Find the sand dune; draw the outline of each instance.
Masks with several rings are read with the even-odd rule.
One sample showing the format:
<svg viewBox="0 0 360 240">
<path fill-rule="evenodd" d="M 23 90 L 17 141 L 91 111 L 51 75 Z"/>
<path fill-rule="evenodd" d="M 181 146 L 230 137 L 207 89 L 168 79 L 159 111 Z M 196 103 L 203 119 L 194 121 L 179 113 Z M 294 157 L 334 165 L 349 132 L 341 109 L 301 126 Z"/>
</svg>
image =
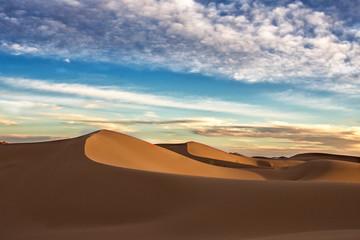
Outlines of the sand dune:
<svg viewBox="0 0 360 240">
<path fill-rule="evenodd" d="M 278 173 L 279 179 L 294 180 L 320 181 L 339 182 L 347 182 L 360 183 L 360 165 L 355 163 L 339 161 L 331 160 L 312 160 L 314 161 L 308 162 L 285 169 L 281 169 Z"/>
<path fill-rule="evenodd" d="M 234 168 L 216 166 L 201 162 L 177 153 L 123 134 L 106 131 L 102 131 L 72 139 L 41 143 L 0 145 L 0 240 L 11 240 L 106 239 L 110 240 L 121 239 L 190 239 L 259 240 L 292 239 L 299 240 L 318 239 L 322 240 L 345 239 L 360 239 L 360 183 L 356 183 L 360 168 L 358 163 L 327 160 L 315 160 L 284 169 L 258 168 Z M 197 152 L 192 149 L 193 154 L 204 155 L 208 152 Z M 223 158 L 220 152 L 214 153 L 215 158 Z M 268 180 L 270 175 L 278 181 Z"/>
<path fill-rule="evenodd" d="M 321 159 L 326 160 L 333 160 L 346 161 L 351 162 L 360 163 L 360 157 L 350 156 L 346 156 L 333 154 L 319 153 L 305 153 L 301 154 L 298 154 L 289 158 L 292 160 L 309 161 L 313 160 L 317 160 Z"/>
<path fill-rule="evenodd" d="M 234 155 L 212 147 L 196 142 L 190 141 L 192 142 L 188 142 L 180 144 L 157 144 L 160 146 L 180 154 L 196 160 L 205 162 L 217 165 L 219 165 L 223 162 L 224 164 L 228 163 L 229 166 L 236 167 L 236 164 L 231 165 L 230 163 L 236 163 L 240 164 L 239 167 L 247 167 L 243 165 L 257 166 L 256 160 L 246 156 L 240 156 Z M 216 162 L 220 160 L 221 162 Z"/>
<path fill-rule="evenodd" d="M 245 179 L 259 180 L 264 179 L 262 176 L 251 171 L 245 171 L 241 169 L 238 169 L 219 167 L 199 162 L 184 156 L 155 145 L 127 135 L 104 130 L 98 133 L 93 135 L 86 140 L 85 149 L 85 153 L 88 158 L 94 161 L 105 164 L 115 166 L 140 170 L 168 173 L 181 174 L 197 176 L 203 176 L 224 178 Z"/>
<path fill-rule="evenodd" d="M 303 163 L 303 161 L 291 160 L 282 160 L 262 159 L 258 159 L 238 154 L 231 154 L 215 148 L 209 146 L 201 143 L 190 141 L 190 142 L 179 144 L 157 144 L 160 146 L 185 156 L 199 161 L 213 164 L 219 166 L 234 167 L 232 168 L 259 167 L 271 168 L 276 167 L 283 167 L 294 166 L 298 164 Z"/>
</svg>

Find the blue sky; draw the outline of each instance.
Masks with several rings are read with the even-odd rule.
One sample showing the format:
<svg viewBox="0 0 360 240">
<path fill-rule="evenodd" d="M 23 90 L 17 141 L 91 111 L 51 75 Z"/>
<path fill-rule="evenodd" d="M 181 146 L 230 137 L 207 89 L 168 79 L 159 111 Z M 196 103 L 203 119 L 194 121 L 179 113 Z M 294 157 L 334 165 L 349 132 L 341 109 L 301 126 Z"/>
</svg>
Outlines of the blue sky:
<svg viewBox="0 0 360 240">
<path fill-rule="evenodd" d="M 19 142 L 47 140 L 80 135 L 103 128 L 119 131 L 154 143 L 167 142 L 199 141 L 225 150 L 250 155 L 290 155 L 302 152 L 325 152 L 360 155 L 360 32 L 359 1 L 277 1 L 257 1 L 249 0 L 227 1 L 86 0 L 28 0 L 5 0 L 0 2 L 0 140 Z"/>
</svg>

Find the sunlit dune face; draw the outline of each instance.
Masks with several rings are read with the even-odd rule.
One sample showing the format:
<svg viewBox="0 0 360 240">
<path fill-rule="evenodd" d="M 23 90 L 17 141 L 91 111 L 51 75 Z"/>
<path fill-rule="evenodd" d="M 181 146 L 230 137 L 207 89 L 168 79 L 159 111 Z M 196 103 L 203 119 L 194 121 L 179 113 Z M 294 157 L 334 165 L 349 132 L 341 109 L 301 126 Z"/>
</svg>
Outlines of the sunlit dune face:
<svg viewBox="0 0 360 240">
<path fill-rule="evenodd" d="M 95 133 L 86 140 L 85 147 L 85 155 L 91 160 L 100 163 L 113 166 L 132 169 L 147 171 L 186 175 L 234 179 L 261 180 L 266 180 L 262 175 L 253 171 L 249 171 L 245 169 L 235 169 L 215 166 L 210 164 L 203 163 L 166 149 L 141 140 L 127 135 L 109 131 L 104 130 Z M 220 150 L 213 150 L 209 147 L 205 147 L 215 152 Z"/>
</svg>

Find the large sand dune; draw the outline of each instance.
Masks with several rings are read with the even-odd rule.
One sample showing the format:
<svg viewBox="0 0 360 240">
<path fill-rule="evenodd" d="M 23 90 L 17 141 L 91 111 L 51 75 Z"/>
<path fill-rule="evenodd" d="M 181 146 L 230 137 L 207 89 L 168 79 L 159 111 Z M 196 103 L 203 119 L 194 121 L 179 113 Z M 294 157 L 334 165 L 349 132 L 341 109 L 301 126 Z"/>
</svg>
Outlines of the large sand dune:
<svg viewBox="0 0 360 240">
<path fill-rule="evenodd" d="M 245 156 L 234 161 L 247 166 L 226 167 L 209 164 L 176 152 L 143 141 L 126 135 L 108 131 L 101 131 L 73 139 L 41 143 L 0 145 L 0 239 L 4 240 L 95 239 L 223 239 L 227 240 L 244 239 L 262 240 L 309 239 L 331 240 L 336 239 L 360 239 L 360 164 L 335 160 L 313 160 L 285 168 L 259 167 L 255 164 L 250 164 L 252 159 Z M 232 158 L 225 153 L 214 150 L 207 146 L 195 143 L 188 152 L 193 156 L 232 162 Z"/>
<path fill-rule="evenodd" d="M 203 176 L 224 178 L 245 179 L 259 180 L 265 178 L 251 171 L 245 171 L 241 169 L 238 169 L 219 167 L 199 162 L 184 156 L 136 138 L 123 134 L 103 130 L 98 133 L 93 135 L 86 140 L 85 149 L 85 155 L 94 161 L 105 164 L 115 166 L 140 170 L 168 173 L 181 174 L 197 176 Z"/>
</svg>

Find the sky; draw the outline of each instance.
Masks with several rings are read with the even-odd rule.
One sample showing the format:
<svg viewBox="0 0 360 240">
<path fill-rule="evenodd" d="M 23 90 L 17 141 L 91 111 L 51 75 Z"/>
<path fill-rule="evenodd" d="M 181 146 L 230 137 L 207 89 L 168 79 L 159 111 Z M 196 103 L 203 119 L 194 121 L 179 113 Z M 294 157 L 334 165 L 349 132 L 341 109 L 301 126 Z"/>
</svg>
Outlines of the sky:
<svg viewBox="0 0 360 240">
<path fill-rule="evenodd" d="M 333 0 L 302 1 L 238 0 L 231 1 L 185 0 L 1 0 L 0 5 L 0 140 L 14 143 L 44 141 L 78 136 L 102 129 L 118 131 L 153 143 L 197 141 L 231 152 L 236 152 L 251 156 L 288 156 L 305 152 L 322 152 L 353 155 L 360 155 L 360 14 L 360 0 L 337 1 Z"/>
</svg>

